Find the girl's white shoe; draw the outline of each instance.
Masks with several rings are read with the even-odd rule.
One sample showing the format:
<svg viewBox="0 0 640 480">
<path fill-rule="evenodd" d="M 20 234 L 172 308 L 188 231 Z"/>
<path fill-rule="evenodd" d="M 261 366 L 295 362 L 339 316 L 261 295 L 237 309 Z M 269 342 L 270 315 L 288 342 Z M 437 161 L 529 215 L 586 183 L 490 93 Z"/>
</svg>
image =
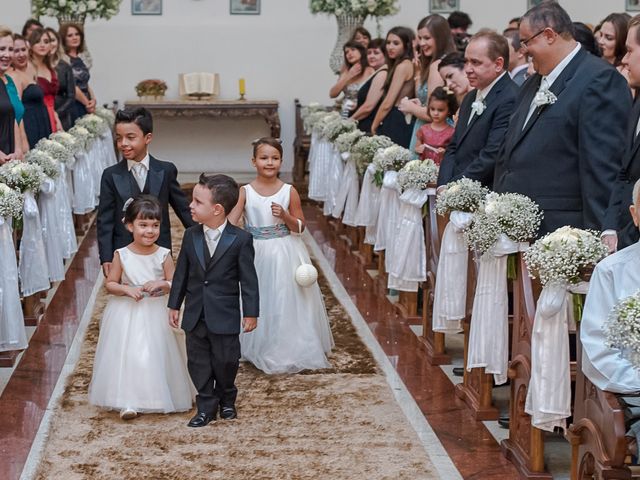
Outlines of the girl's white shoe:
<svg viewBox="0 0 640 480">
<path fill-rule="evenodd" d="M 120 411 L 120 418 L 123 420 L 129 420 L 133 419 L 137 416 L 137 412 L 134 410 L 129 408 L 125 408 Z"/>
</svg>

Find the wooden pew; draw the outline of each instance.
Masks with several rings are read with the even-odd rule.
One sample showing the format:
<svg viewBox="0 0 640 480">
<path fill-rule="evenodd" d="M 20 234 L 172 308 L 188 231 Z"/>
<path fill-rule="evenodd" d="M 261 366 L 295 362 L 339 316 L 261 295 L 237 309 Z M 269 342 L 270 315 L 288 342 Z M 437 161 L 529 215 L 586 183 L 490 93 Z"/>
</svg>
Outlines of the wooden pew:
<svg viewBox="0 0 640 480">
<path fill-rule="evenodd" d="M 445 334 L 432 331 L 432 316 L 437 268 L 439 258 L 441 241 L 448 218 L 437 215 L 436 210 L 436 194 L 429 194 L 427 205 L 427 214 L 424 219 L 427 265 L 427 279 L 423 286 L 422 305 L 422 317 L 423 333 L 420 339 L 425 346 L 428 359 L 432 365 L 447 365 L 451 363 L 451 356 L 446 353 L 445 342 Z"/>
<path fill-rule="evenodd" d="M 625 463 L 627 455 L 627 443 L 625 439 L 626 429 L 624 415 L 624 408 L 620 403 L 616 394 L 603 391 L 591 383 L 583 373 L 581 368 L 582 350 L 581 341 L 577 341 L 577 363 L 576 384 L 573 420 L 566 435 L 572 447 L 571 470 L 571 480 L 591 478 L 600 479 L 628 479 L 635 478 L 630 469 Z"/>
<path fill-rule="evenodd" d="M 544 432 L 531 425 L 531 416 L 524 412 L 527 393 L 531 376 L 531 335 L 533 328 L 537 300 L 540 294 L 541 288 L 539 281 L 532 281 L 529 277 L 523 254 L 518 252 L 517 275 L 513 290 L 513 311 L 511 353 L 508 374 L 510 380 L 509 437 L 501 442 L 502 453 L 516 466 L 522 478 L 531 479 L 550 479 L 553 477 L 545 470 L 544 459 Z"/>
<path fill-rule="evenodd" d="M 304 186 L 306 192 L 305 178 L 307 167 L 307 160 L 311 143 L 310 136 L 304 131 L 303 122 L 301 115 L 301 110 L 302 106 L 298 98 L 294 99 L 295 111 L 295 137 L 293 145 L 294 151 L 293 181 L 299 192 L 301 187 Z"/>
</svg>

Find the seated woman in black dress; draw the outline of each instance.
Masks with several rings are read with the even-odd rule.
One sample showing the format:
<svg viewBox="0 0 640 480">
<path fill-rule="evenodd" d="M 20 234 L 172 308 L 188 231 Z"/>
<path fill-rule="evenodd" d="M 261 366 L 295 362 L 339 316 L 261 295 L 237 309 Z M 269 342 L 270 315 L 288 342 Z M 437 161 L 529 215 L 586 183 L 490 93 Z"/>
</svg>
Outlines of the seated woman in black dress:
<svg viewBox="0 0 640 480">
<path fill-rule="evenodd" d="M 414 68 L 412 60 L 414 55 L 413 50 L 414 32 L 406 27 L 394 27 L 388 33 L 386 39 L 386 49 L 390 70 L 384 86 L 384 97 L 373 121 L 371 133 L 375 135 L 379 134 L 387 136 L 398 145 L 408 148 L 410 144 L 414 118 L 410 115 L 406 117 L 397 107 L 403 97 L 414 97 Z"/>
<path fill-rule="evenodd" d="M 378 38 L 371 40 L 367 49 L 367 59 L 368 63 L 375 71 L 364 84 L 360 88 L 358 92 L 356 109 L 350 118 L 358 121 L 358 128 L 367 134 L 371 132 L 371 126 L 384 92 L 383 87 L 386 80 L 388 71 L 386 55 L 383 39 Z"/>
<path fill-rule="evenodd" d="M 49 37 L 50 45 L 51 49 L 50 54 L 50 62 L 56 73 L 58 80 L 58 90 L 55 99 L 55 110 L 57 113 L 64 130 L 67 130 L 73 126 L 71 111 L 75 101 L 75 82 L 72 69 L 68 62 L 69 58 L 64 52 L 58 32 L 48 26 L 45 30 Z"/>
<path fill-rule="evenodd" d="M 19 149 L 20 141 L 17 124 L 16 123 L 14 109 L 7 90 L 7 84 L 10 80 L 6 74 L 10 66 L 13 55 L 13 40 L 12 33 L 8 28 L 0 27 L 0 165 L 14 158 L 21 158 L 22 155 Z"/>
<path fill-rule="evenodd" d="M 72 111 L 72 124 L 78 118 L 88 113 L 95 113 L 96 105 L 95 95 L 89 85 L 90 77 L 90 73 L 88 67 L 81 57 L 85 50 L 85 40 L 83 27 L 78 24 L 63 24 L 60 29 L 60 36 L 63 43 L 64 50 L 69 57 L 74 77 L 76 87 L 75 92 L 75 100 L 74 107 Z"/>
</svg>

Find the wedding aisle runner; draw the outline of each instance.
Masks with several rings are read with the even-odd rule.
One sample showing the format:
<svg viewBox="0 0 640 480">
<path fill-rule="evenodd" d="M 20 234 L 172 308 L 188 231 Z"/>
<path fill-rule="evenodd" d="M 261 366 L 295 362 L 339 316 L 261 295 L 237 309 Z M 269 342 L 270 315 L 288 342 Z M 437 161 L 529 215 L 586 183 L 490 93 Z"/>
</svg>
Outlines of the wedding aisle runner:
<svg viewBox="0 0 640 480">
<path fill-rule="evenodd" d="M 99 330 L 98 323 L 106 302 L 105 290 L 99 293 L 77 365 L 54 412 L 51 427 L 36 475 L 38 479 L 64 478 L 68 479 L 227 479 L 432 479 L 439 478 L 420 441 L 396 402 L 385 378 L 379 370 L 372 356 L 358 336 L 346 312 L 321 274 L 319 280 L 328 311 L 336 347 L 330 358 L 332 368 L 293 375 L 266 376 L 249 364 L 242 363 L 238 377 L 238 420 L 226 422 L 219 420 L 199 430 L 185 427 L 192 413 L 164 415 L 143 415 L 130 422 L 120 420 L 117 412 L 105 412 L 87 404 L 87 392 Z M 174 227 L 174 252 L 178 251 L 183 228 Z"/>
</svg>

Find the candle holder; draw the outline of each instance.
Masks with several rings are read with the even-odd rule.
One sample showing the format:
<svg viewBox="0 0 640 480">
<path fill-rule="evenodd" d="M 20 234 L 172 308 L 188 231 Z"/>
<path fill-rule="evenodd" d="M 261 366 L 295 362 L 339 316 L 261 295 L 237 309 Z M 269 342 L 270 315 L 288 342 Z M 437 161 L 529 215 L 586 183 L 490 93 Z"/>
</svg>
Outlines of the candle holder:
<svg viewBox="0 0 640 480">
<path fill-rule="evenodd" d="M 238 97 L 238 101 L 246 101 L 245 94 L 243 93 L 241 93 L 239 99 Z"/>
</svg>

